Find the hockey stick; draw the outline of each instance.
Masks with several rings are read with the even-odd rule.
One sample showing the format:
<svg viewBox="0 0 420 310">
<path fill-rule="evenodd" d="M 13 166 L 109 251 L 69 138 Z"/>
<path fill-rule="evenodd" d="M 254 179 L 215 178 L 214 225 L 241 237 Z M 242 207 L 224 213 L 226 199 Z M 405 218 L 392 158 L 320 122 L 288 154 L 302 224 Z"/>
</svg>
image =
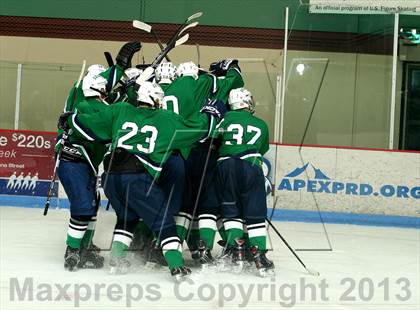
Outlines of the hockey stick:
<svg viewBox="0 0 420 310">
<path fill-rule="evenodd" d="M 111 52 L 105 51 L 104 54 L 105 57 L 108 65 L 110 67 L 114 66 L 114 62 L 111 54 L 109 53 Z"/>
<path fill-rule="evenodd" d="M 163 51 L 161 51 L 157 57 L 156 57 L 151 66 L 154 68 L 156 68 L 159 63 L 160 63 L 167 53 L 175 47 L 184 44 L 189 39 L 189 35 L 188 33 L 186 34 L 177 40 L 176 40 L 173 42 L 169 42 Z"/>
<path fill-rule="evenodd" d="M 152 64 L 152 67 L 155 68 L 168 53 L 173 48 L 184 43 L 188 40 L 188 35 L 182 36 L 184 37 L 179 38 L 180 35 L 188 29 L 197 26 L 199 22 L 194 22 L 189 24 L 190 21 L 198 18 L 202 16 L 203 12 L 197 12 L 186 19 L 183 24 L 181 24 L 175 33 L 167 43 L 165 48 L 161 51 Z M 133 27 L 143 30 L 147 32 L 151 32 L 153 27 L 143 22 L 137 21 L 133 21 Z"/>
<path fill-rule="evenodd" d="M 300 258 L 288 243 L 284 238 L 273 224 L 267 217 L 266 220 L 279 237 L 292 253 L 295 257 L 305 269 L 308 273 L 314 276 L 319 276 L 320 274 L 319 272 L 314 270 L 307 267 L 306 266 Z"/>
<path fill-rule="evenodd" d="M 153 76 L 154 70 L 159 64 L 168 52 L 173 48 L 177 46 L 181 45 L 187 41 L 189 37 L 189 34 L 185 34 L 184 36 L 177 40 L 173 46 L 167 45 L 164 50 L 162 50 L 151 65 L 145 68 L 141 75 L 137 78 L 136 83 L 140 84 L 148 80 Z"/>
<path fill-rule="evenodd" d="M 165 49 L 161 51 L 161 52 L 156 58 L 152 65 L 155 68 L 170 50 L 175 47 L 184 43 L 188 40 L 188 34 L 184 36 L 179 39 L 179 36 L 185 31 L 190 28 L 194 27 L 198 25 L 198 22 L 194 22 L 190 24 L 189 23 L 190 21 L 198 18 L 202 16 L 203 12 L 197 12 L 186 19 L 183 24 L 181 24 L 175 33 L 166 45 Z M 187 36 L 185 40 L 186 41 L 181 40 Z"/>
<path fill-rule="evenodd" d="M 164 48 L 164 47 L 156 32 L 154 30 L 151 25 L 145 23 L 138 20 L 133 20 L 133 27 L 137 29 L 139 29 L 152 34 L 154 37 L 161 50 L 161 52 Z M 165 55 L 166 60 L 170 62 L 171 61 L 167 55 Z"/>
<path fill-rule="evenodd" d="M 49 189 L 47 196 L 47 200 L 45 204 L 43 215 L 45 216 L 47 215 L 50 204 L 52 193 L 53 195 L 55 181 L 57 174 L 57 170 L 59 166 L 62 152 L 65 140 L 67 139 L 67 135 L 64 131 L 63 133 L 59 147 L 59 151 L 56 159 L 55 162 L 53 173 L 53 177 L 52 177 Z M 74 103 L 78 89 L 84 73 L 86 65 L 86 60 L 83 60 L 82 68 L 78 79 L 73 92 L 69 109 L 69 112 L 73 110 Z"/>
<path fill-rule="evenodd" d="M 187 18 L 185 22 L 180 26 L 176 32 L 168 42 L 165 47 L 158 55 L 150 66 L 144 69 L 143 73 L 137 78 L 136 83 L 140 84 L 143 82 L 148 80 L 153 74 L 155 69 L 166 55 L 175 47 L 184 44 L 189 38 L 189 33 L 186 34 L 180 38 L 179 37 L 181 33 L 190 28 L 197 26 L 199 22 L 194 22 L 188 25 L 188 22 L 201 16 L 203 12 L 199 12 L 194 14 Z M 146 29 L 149 29 L 145 26 L 142 26 Z"/>
<path fill-rule="evenodd" d="M 200 48 L 198 43 L 194 44 L 196 45 L 197 55 L 197 64 L 199 68 L 201 67 L 200 64 Z"/>
</svg>

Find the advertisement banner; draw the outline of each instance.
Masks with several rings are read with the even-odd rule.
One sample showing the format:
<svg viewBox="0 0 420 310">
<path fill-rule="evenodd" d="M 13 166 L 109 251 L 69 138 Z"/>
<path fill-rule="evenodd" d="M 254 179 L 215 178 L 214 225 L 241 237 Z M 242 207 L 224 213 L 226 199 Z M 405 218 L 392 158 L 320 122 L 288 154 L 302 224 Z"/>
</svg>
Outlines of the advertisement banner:
<svg viewBox="0 0 420 310">
<path fill-rule="evenodd" d="M 277 151 L 276 177 L 275 186 L 280 208 L 317 211 L 318 207 L 322 211 L 368 214 L 398 215 L 407 216 L 420 216 L 420 153 L 397 152 L 315 147 L 303 147 L 299 152 L 299 147 L 280 145 Z"/>
<path fill-rule="evenodd" d="M 322 13 L 345 14 L 391 14 L 396 13 L 412 15 L 420 15 L 420 0 L 372 0 L 368 1 L 364 0 L 310 0 L 309 5 L 309 9 L 310 13 Z"/>
<path fill-rule="evenodd" d="M 53 172 L 54 164 L 54 146 L 57 134 L 48 132 L 23 131 L 7 130 L 0 130 L 0 194 L 11 195 L 40 196 L 47 196 Z M 57 197 L 57 192 L 58 182 L 56 182 L 55 187 L 54 197 Z"/>
</svg>

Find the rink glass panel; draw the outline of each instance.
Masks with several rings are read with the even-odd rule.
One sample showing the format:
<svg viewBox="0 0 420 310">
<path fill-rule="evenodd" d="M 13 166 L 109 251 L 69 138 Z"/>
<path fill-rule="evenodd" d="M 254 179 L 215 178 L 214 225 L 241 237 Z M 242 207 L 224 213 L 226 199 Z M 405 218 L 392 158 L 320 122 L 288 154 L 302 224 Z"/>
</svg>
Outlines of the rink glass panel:
<svg viewBox="0 0 420 310">
<path fill-rule="evenodd" d="M 46 131 L 55 131 L 58 117 L 63 110 L 65 101 L 72 86 L 77 79 L 80 71 L 80 66 L 72 65 L 55 65 L 28 63 L 23 65 L 22 74 L 21 105 L 19 119 L 19 129 L 37 130 Z"/>
<path fill-rule="evenodd" d="M 265 59 L 240 59 L 239 60 L 245 85 L 244 87 L 249 90 L 252 94 L 255 102 L 256 116 L 263 119 L 268 124 L 270 141 L 273 141 L 274 137 L 275 123 L 276 84 L 277 76 L 275 72 L 270 72 L 268 66 L 272 65 L 267 63 Z"/>
<path fill-rule="evenodd" d="M 10 62 L 0 61 L 0 126 L 1 129 L 13 129 L 14 127 L 16 97 L 17 70 L 17 64 Z"/>
<path fill-rule="evenodd" d="M 306 31 L 316 28 L 320 17 L 326 22 L 335 18 L 329 14 L 317 14 L 308 19 L 306 4 L 295 10 L 290 11 L 289 20 L 289 48 L 287 61 L 284 128 L 284 143 L 301 144 L 310 144 L 378 148 L 387 148 L 389 139 L 391 92 L 392 55 L 357 53 L 370 44 L 378 45 L 380 49 L 392 51 L 392 40 L 394 20 L 394 15 L 376 15 L 374 21 L 368 16 L 360 16 L 343 15 L 341 19 L 349 21 L 344 28 L 343 24 L 330 27 L 340 33 L 341 42 L 329 42 L 326 35 L 325 44 L 340 45 L 347 52 L 336 52 L 310 51 L 310 39 L 308 39 L 308 51 L 297 51 L 290 47 L 290 42 L 299 39 L 301 27 L 307 21 Z M 396 127 L 398 127 L 400 99 L 400 85 L 397 84 L 396 113 Z M 322 80 L 324 70 L 327 65 L 325 76 Z M 304 137 L 304 129 L 309 127 Z M 394 145 L 398 146 L 397 136 Z M 309 116 L 313 108 L 313 115 Z"/>
</svg>

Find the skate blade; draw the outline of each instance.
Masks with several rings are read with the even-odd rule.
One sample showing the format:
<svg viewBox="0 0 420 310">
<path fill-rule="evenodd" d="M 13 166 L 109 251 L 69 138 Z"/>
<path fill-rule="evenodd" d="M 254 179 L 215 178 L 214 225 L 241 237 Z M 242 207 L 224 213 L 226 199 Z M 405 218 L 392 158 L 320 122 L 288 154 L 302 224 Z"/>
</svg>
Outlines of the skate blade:
<svg viewBox="0 0 420 310">
<path fill-rule="evenodd" d="M 236 274 L 242 273 L 245 269 L 245 266 L 243 261 L 240 261 L 233 263 L 229 260 L 230 261 L 221 260 L 216 263 L 216 265 L 215 269 L 219 272 L 228 272 Z"/>
<path fill-rule="evenodd" d="M 237 263 L 236 261 L 234 265 L 232 265 L 232 273 L 237 274 L 239 274 L 243 272 L 244 268 L 244 262 L 242 261 L 238 261 Z"/>
<path fill-rule="evenodd" d="M 218 262 L 216 266 L 217 273 L 218 272 L 227 272 L 231 270 L 231 266 L 229 266 L 229 265 L 222 262 Z"/>
<path fill-rule="evenodd" d="M 109 271 L 109 274 L 112 275 L 122 275 L 127 274 L 128 270 L 128 268 L 126 267 L 111 267 Z"/>
<path fill-rule="evenodd" d="M 70 272 L 75 272 L 79 269 L 78 268 L 77 266 L 72 267 L 68 266 L 63 267 L 66 268 L 64 269 Z"/>
<path fill-rule="evenodd" d="M 64 264 L 64 269 L 68 271 L 73 272 L 77 271 L 79 268 L 79 262 L 77 262 L 77 263 L 73 265 L 72 263 L 72 265 L 68 264 Z"/>
<path fill-rule="evenodd" d="M 263 278 L 272 277 L 276 276 L 275 275 L 274 269 L 270 269 L 262 268 L 258 270 L 258 275 Z"/>
<path fill-rule="evenodd" d="M 96 263 L 87 262 L 82 265 L 79 265 L 78 268 L 83 269 L 99 269 L 103 268 L 104 265 L 103 262 L 99 263 L 99 262 L 95 264 Z"/>
<path fill-rule="evenodd" d="M 153 262 L 147 261 L 145 265 L 145 269 L 152 270 L 156 269 L 161 266 L 158 266 L 158 264 Z"/>
<path fill-rule="evenodd" d="M 179 274 L 172 276 L 174 282 L 175 281 L 176 283 L 180 283 L 186 281 L 189 277 L 190 279 L 191 273 L 187 274 Z"/>
<path fill-rule="evenodd" d="M 200 267 L 199 272 L 203 274 L 212 274 L 218 271 L 218 266 L 216 264 L 212 263 L 208 263 L 204 264 L 200 264 Z"/>
</svg>

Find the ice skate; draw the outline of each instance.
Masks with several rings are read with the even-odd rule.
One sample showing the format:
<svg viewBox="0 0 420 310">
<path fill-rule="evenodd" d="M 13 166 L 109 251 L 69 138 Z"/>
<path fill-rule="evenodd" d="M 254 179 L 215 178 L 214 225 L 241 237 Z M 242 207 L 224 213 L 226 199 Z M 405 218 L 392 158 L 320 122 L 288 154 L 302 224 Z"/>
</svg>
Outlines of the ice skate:
<svg viewBox="0 0 420 310">
<path fill-rule="evenodd" d="M 198 251 L 198 262 L 202 269 L 207 269 L 211 266 L 214 265 L 214 260 L 212 256 L 211 251 L 207 246 L 205 241 L 204 240 L 200 240 L 199 242 Z"/>
<path fill-rule="evenodd" d="M 147 251 L 149 245 L 153 238 L 153 236 L 142 233 L 134 233 L 133 241 L 132 242 L 130 246 L 130 250 L 134 251 L 142 255 Z"/>
<path fill-rule="evenodd" d="M 129 252 L 130 250 L 132 256 L 137 260 L 145 264 L 148 258 L 149 252 L 150 249 L 148 245 L 150 244 L 152 240 L 152 236 L 141 234 L 134 234 L 134 237 L 129 249 Z"/>
<path fill-rule="evenodd" d="M 231 246 L 227 245 L 224 249 L 218 261 L 218 271 L 230 271 L 234 273 L 241 273 L 244 268 L 245 256 L 245 252 L 244 247 L 245 239 L 235 239 L 235 245 Z"/>
<path fill-rule="evenodd" d="M 147 269 L 151 269 L 158 268 L 162 266 L 168 266 L 163 254 L 161 247 L 154 241 L 151 244 L 147 259 L 146 266 Z"/>
<path fill-rule="evenodd" d="M 99 254 L 100 252 L 100 248 L 93 244 L 91 244 L 91 246 L 87 248 L 82 246 L 80 250 L 80 260 L 78 264 L 78 268 L 85 269 L 99 269 L 103 267 L 104 263 L 104 257 Z"/>
<path fill-rule="evenodd" d="M 275 275 L 274 270 L 274 263 L 267 258 L 266 255 L 267 250 L 262 251 L 257 249 L 258 248 L 254 247 L 250 249 L 250 250 L 253 255 L 254 259 L 255 265 L 257 269 L 259 276 L 264 277 L 274 276 Z"/>
<path fill-rule="evenodd" d="M 195 267 L 199 267 L 200 265 L 200 255 L 198 250 L 191 250 L 191 257 L 193 261 L 193 263 Z"/>
<path fill-rule="evenodd" d="M 171 275 L 176 282 L 181 282 L 185 280 L 191 273 L 191 270 L 188 268 L 184 266 L 180 267 L 174 268 L 170 270 L 171 274 Z"/>
<path fill-rule="evenodd" d="M 124 274 L 126 274 L 128 271 L 131 264 L 127 258 L 125 257 L 111 257 L 109 265 L 110 265 L 110 269 L 109 273 L 113 275 Z"/>
<path fill-rule="evenodd" d="M 64 263 L 64 268 L 67 270 L 71 271 L 75 271 L 78 269 L 78 265 L 80 262 L 80 249 L 72 248 L 69 246 L 67 246 L 64 258 L 65 262 Z"/>
</svg>

